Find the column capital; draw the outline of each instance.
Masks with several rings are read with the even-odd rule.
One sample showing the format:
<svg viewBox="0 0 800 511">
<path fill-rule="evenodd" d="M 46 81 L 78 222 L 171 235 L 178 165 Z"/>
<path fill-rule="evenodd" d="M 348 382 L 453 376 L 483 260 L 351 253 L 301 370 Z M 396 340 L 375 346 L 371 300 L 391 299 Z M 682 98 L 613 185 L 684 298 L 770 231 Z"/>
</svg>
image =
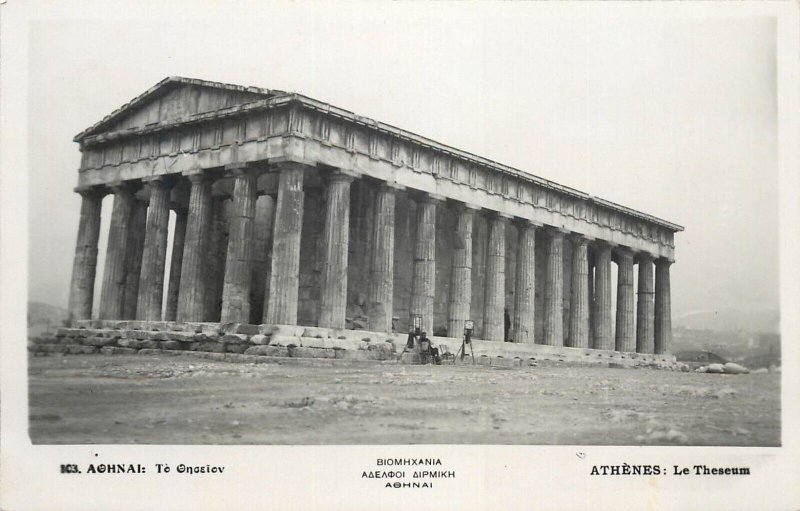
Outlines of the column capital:
<svg viewBox="0 0 800 511">
<path fill-rule="evenodd" d="M 594 249 L 611 250 L 618 246 L 616 243 L 607 240 L 601 239 L 595 239 L 592 243 Z"/>
<path fill-rule="evenodd" d="M 657 257 L 654 262 L 658 266 L 664 266 L 668 267 L 675 263 L 674 259 L 670 259 L 666 257 Z"/>
<path fill-rule="evenodd" d="M 486 210 L 488 218 L 502 221 L 506 224 L 515 218 L 511 215 L 493 210 Z"/>
<path fill-rule="evenodd" d="M 109 190 L 102 186 L 97 185 L 93 186 L 78 186 L 74 188 L 74 192 L 80 195 L 85 198 L 102 198 L 109 193 Z"/>
<path fill-rule="evenodd" d="M 528 218 L 520 217 L 514 217 L 514 223 L 522 227 L 526 227 L 543 228 L 543 223 Z"/>
<path fill-rule="evenodd" d="M 653 255 L 648 252 L 636 252 L 635 257 L 636 261 L 640 263 L 643 262 L 654 262 L 655 258 Z"/>
<path fill-rule="evenodd" d="M 613 252 L 614 250 L 615 255 L 622 257 L 628 257 L 633 258 L 635 255 L 635 250 L 629 247 L 622 245 L 618 245 L 613 247 Z"/>
<path fill-rule="evenodd" d="M 287 170 L 304 170 L 311 166 L 307 164 L 299 162 L 291 161 L 283 161 L 272 164 L 278 171 Z"/>
<path fill-rule="evenodd" d="M 544 232 L 550 236 L 554 238 L 562 238 L 566 236 L 571 233 L 571 231 L 561 228 L 553 226 L 544 226 Z"/>
<path fill-rule="evenodd" d="M 354 180 L 359 177 L 359 174 L 348 170 L 338 169 L 328 174 L 328 178 L 330 182 L 341 182 L 350 183 Z"/>
<path fill-rule="evenodd" d="M 122 193 L 132 193 L 136 190 L 133 182 L 129 181 L 116 181 L 108 184 L 108 188 L 115 194 Z"/>
<path fill-rule="evenodd" d="M 209 180 L 209 176 L 200 171 L 194 170 L 196 171 L 188 171 L 181 174 L 186 177 L 187 177 L 192 184 L 200 183 Z"/>
<path fill-rule="evenodd" d="M 378 188 L 382 190 L 394 192 L 398 192 L 405 191 L 406 187 L 395 182 L 384 181 L 379 184 Z"/>
<path fill-rule="evenodd" d="M 582 234 L 580 233 L 572 232 L 566 236 L 574 243 L 580 245 L 588 245 L 589 242 L 594 240 L 594 238 Z"/>
</svg>

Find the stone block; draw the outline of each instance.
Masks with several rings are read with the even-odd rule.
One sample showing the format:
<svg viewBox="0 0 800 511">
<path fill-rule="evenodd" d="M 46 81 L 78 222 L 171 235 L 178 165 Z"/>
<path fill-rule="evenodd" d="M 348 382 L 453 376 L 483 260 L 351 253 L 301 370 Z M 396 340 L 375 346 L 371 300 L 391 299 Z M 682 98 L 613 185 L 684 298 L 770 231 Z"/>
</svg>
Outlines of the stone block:
<svg viewBox="0 0 800 511">
<path fill-rule="evenodd" d="M 300 338 L 300 342 L 302 346 L 310 348 L 330 348 L 331 346 L 327 338 L 323 338 L 311 337 L 304 336 Z"/>
<path fill-rule="evenodd" d="M 236 333 L 245 335 L 249 336 L 256 335 L 260 334 L 260 325 L 244 324 L 240 324 L 237 329 Z"/>
<path fill-rule="evenodd" d="M 159 349 L 170 350 L 180 350 L 185 349 L 185 345 L 179 341 L 169 340 L 164 341 L 159 341 Z"/>
<path fill-rule="evenodd" d="M 204 342 L 200 342 L 198 347 L 198 351 L 206 352 L 223 353 L 225 350 L 225 345 L 219 342 L 211 341 Z"/>
<path fill-rule="evenodd" d="M 477 364 L 487 366 L 491 365 L 491 358 L 493 357 L 489 357 L 485 355 L 480 355 L 482 356 L 477 357 Z"/>
<path fill-rule="evenodd" d="M 201 323 L 200 332 L 210 337 L 216 337 L 220 335 L 220 328 L 219 324 L 215 323 Z"/>
<path fill-rule="evenodd" d="M 250 337 L 250 342 L 254 344 L 261 345 L 266 345 L 270 343 L 271 338 L 267 336 L 260 334 L 256 334 Z"/>
<path fill-rule="evenodd" d="M 303 332 L 307 327 L 291 325 L 271 325 L 263 324 L 265 325 L 258 325 L 259 331 L 262 335 L 277 335 L 294 336 L 299 337 L 303 335 Z"/>
<path fill-rule="evenodd" d="M 113 338 L 98 336 L 87 337 L 84 343 L 93 346 L 107 346 L 116 344 L 117 340 Z"/>
<path fill-rule="evenodd" d="M 101 354 L 110 355 L 129 355 L 136 354 L 139 350 L 128 348 L 108 346 L 104 346 L 99 349 Z"/>
<path fill-rule="evenodd" d="M 305 327 L 305 328 L 301 336 L 306 337 L 323 339 L 329 337 L 330 330 L 325 328 L 315 327 Z"/>
<path fill-rule="evenodd" d="M 270 341 L 270 345 L 279 346 L 290 346 L 288 345 L 300 346 L 301 344 L 300 337 L 296 336 L 292 336 L 280 334 L 272 334 Z"/>
<path fill-rule="evenodd" d="M 245 352 L 248 348 L 250 344 L 238 343 L 226 343 L 225 346 L 225 352 L 228 353 L 240 354 Z"/>
<path fill-rule="evenodd" d="M 225 323 L 220 323 L 218 329 L 219 327 L 219 333 L 223 335 L 236 333 L 238 329 L 239 323 L 227 322 Z"/>
<path fill-rule="evenodd" d="M 290 357 L 301 358 L 335 358 L 335 354 L 333 349 L 328 349 L 314 348 L 298 346 L 299 347 L 289 348 L 288 351 Z"/>
<path fill-rule="evenodd" d="M 222 336 L 221 342 L 226 343 L 249 343 L 249 336 L 242 334 L 229 333 Z"/>
<path fill-rule="evenodd" d="M 161 341 L 168 341 L 172 340 L 171 336 L 171 332 L 163 330 L 158 330 L 160 331 L 155 331 L 151 332 L 151 339 Z"/>
<path fill-rule="evenodd" d="M 66 350 L 65 353 L 72 354 L 92 354 L 97 352 L 98 348 L 94 346 L 88 346 L 71 344 L 66 346 Z"/>
<path fill-rule="evenodd" d="M 194 340 L 194 333 L 190 332 L 174 331 L 170 331 L 166 340 L 170 340 L 182 342 L 190 342 Z"/>
</svg>

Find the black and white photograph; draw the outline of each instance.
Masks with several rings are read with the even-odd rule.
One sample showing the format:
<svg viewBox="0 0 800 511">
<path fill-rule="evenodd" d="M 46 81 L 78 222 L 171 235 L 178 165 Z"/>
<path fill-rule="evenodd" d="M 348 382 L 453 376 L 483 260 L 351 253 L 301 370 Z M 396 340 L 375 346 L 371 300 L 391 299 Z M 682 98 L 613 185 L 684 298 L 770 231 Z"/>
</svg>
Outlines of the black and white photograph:
<svg viewBox="0 0 800 511">
<path fill-rule="evenodd" d="M 2 4 L 2 261 L 0 507 L 10 509 L 798 509 L 798 442 L 798 210 L 798 8 L 795 2 L 174 2 L 10 2 Z"/>
</svg>

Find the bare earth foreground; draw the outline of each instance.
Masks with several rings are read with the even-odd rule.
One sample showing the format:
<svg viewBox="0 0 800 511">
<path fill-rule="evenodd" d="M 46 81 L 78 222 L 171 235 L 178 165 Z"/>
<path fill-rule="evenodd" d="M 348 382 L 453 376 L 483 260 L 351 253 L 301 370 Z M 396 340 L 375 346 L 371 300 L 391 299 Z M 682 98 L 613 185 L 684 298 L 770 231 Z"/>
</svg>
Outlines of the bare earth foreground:
<svg viewBox="0 0 800 511">
<path fill-rule="evenodd" d="M 30 357 L 30 432 L 33 443 L 264 444 L 411 444 L 424 443 L 670 445 L 780 446 L 780 374 L 717 375 L 642 369 L 548 366 L 508 369 L 479 366 L 416 366 L 361 363 L 342 367 L 278 364 L 242 364 L 183 357 L 78 355 Z"/>
</svg>

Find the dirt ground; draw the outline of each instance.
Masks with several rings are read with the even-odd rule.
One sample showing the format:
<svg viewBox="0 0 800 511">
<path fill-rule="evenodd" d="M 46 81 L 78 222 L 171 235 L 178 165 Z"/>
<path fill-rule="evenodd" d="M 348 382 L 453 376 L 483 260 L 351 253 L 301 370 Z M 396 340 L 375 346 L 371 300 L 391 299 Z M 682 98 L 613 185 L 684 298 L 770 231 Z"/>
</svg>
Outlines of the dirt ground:
<svg viewBox="0 0 800 511">
<path fill-rule="evenodd" d="M 420 366 L 365 364 L 337 367 L 229 363 L 189 357 L 73 355 L 30 358 L 30 432 L 33 443 L 260 444 L 374 444 L 475 443 L 488 444 L 691 445 L 780 446 L 780 374 L 716 375 L 645 369 L 618 369 L 556 366 L 503 369 L 478 366 Z"/>
</svg>

